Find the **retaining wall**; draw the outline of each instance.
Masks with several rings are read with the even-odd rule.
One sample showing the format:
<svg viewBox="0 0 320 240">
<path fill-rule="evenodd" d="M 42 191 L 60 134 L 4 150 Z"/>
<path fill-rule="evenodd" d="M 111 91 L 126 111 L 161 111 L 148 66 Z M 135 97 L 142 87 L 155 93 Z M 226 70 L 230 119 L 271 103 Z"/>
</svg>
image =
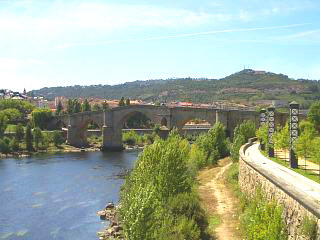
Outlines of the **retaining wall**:
<svg viewBox="0 0 320 240">
<path fill-rule="evenodd" d="M 246 150 L 254 143 L 248 143 L 241 147 L 240 151 L 239 168 L 239 184 L 242 192 L 251 196 L 255 193 L 257 188 L 260 186 L 268 200 L 274 200 L 279 204 L 283 206 L 283 213 L 289 237 L 287 239 L 307 239 L 301 236 L 301 226 L 304 218 L 307 216 L 317 221 L 318 230 L 318 235 L 317 239 L 320 239 L 320 214 L 319 201 L 315 201 L 314 198 L 311 198 L 307 195 L 300 194 L 291 184 L 290 186 L 279 178 L 277 178 L 261 166 L 255 164 L 253 159 L 245 155 Z"/>
</svg>

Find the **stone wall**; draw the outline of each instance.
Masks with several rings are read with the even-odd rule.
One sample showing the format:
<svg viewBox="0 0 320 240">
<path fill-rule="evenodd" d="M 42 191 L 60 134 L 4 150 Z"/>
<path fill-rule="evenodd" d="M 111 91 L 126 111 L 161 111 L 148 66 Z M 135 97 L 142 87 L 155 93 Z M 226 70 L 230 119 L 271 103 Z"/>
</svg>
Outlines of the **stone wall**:
<svg viewBox="0 0 320 240">
<path fill-rule="evenodd" d="M 283 214 L 289 235 L 288 239 L 305 239 L 303 236 L 299 236 L 302 223 L 304 218 L 307 216 L 317 221 L 318 231 L 318 235 L 317 239 L 320 239 L 320 209 L 316 207 L 317 205 L 309 201 L 308 196 L 302 196 L 296 193 L 294 189 L 287 188 L 286 184 L 279 182 L 275 179 L 268 176 L 268 172 L 258 168 L 245 156 L 245 150 L 253 144 L 249 143 L 240 148 L 239 171 L 239 184 L 242 192 L 249 196 L 253 195 L 258 187 L 261 187 L 265 195 L 268 200 L 275 200 L 279 204 L 283 206 Z"/>
</svg>

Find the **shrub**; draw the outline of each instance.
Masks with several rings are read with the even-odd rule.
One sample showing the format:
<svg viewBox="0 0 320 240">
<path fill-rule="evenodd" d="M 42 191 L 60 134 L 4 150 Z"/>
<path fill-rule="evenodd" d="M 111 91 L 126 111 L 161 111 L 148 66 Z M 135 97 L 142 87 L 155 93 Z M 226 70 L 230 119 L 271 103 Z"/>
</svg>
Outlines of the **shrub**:
<svg viewBox="0 0 320 240">
<path fill-rule="evenodd" d="M 11 149 L 10 148 L 10 139 L 9 139 L 6 137 L 2 139 L 0 139 L 0 152 L 4 154 L 6 154 L 10 153 Z"/>
<path fill-rule="evenodd" d="M 243 215 L 241 219 L 241 224 L 244 229 L 248 240 L 283 240 L 287 239 L 287 235 L 284 221 L 282 217 L 282 207 L 278 206 L 275 201 L 267 202 L 263 196 L 261 189 L 259 188 L 256 192 L 255 196 L 249 200 L 249 203 L 245 210 Z"/>
<path fill-rule="evenodd" d="M 15 137 L 17 140 L 18 141 L 22 141 L 24 137 L 24 129 L 21 123 L 20 123 L 16 126 Z"/>
<path fill-rule="evenodd" d="M 62 132 L 57 131 L 53 131 L 52 137 L 52 141 L 56 147 L 60 146 L 64 141 L 63 137 L 61 133 Z"/>
<path fill-rule="evenodd" d="M 10 146 L 11 151 L 16 152 L 20 150 L 19 142 L 18 142 L 16 138 L 12 138 L 10 142 L 9 148 Z"/>
<path fill-rule="evenodd" d="M 305 216 L 302 222 L 301 233 L 307 240 L 316 240 L 317 238 L 317 224 L 316 220 L 313 219 L 306 216 Z"/>
<path fill-rule="evenodd" d="M 142 144 L 143 140 L 142 140 L 143 138 L 137 134 L 137 133 L 132 130 L 124 133 L 123 132 L 122 138 L 124 143 L 128 145 L 134 145 L 138 144 L 138 145 Z"/>
</svg>

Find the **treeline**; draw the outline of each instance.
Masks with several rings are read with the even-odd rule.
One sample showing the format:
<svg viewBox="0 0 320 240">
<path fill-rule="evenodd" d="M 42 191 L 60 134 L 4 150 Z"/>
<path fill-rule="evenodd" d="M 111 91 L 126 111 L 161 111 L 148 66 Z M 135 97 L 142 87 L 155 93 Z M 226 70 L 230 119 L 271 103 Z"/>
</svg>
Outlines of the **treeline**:
<svg viewBox="0 0 320 240">
<path fill-rule="evenodd" d="M 186 78 L 167 80 L 138 81 L 112 86 L 107 85 L 79 86 L 45 88 L 35 91 L 30 92 L 29 94 L 44 96 L 49 99 L 58 96 L 64 96 L 68 98 L 85 98 L 94 97 L 99 98 L 120 99 L 121 97 L 138 99 L 155 102 L 178 101 L 191 101 L 197 103 L 206 103 L 218 100 L 249 100 L 253 101 L 258 100 L 283 100 L 289 102 L 295 100 L 307 107 L 312 101 L 320 99 L 320 83 L 316 81 L 306 80 L 293 80 L 284 75 L 280 74 L 267 73 L 263 74 L 255 74 L 249 71 L 245 70 L 219 80 L 211 79 L 196 79 Z M 250 93 L 237 91 L 237 88 L 241 89 L 246 88 L 255 89 L 256 91 Z M 234 88 L 235 91 L 227 92 L 220 90 Z"/>
<path fill-rule="evenodd" d="M 25 151 L 29 152 L 43 150 L 47 150 L 52 144 L 56 147 L 60 146 L 64 140 L 62 134 L 58 131 L 50 132 L 41 132 L 49 127 L 47 125 L 52 117 L 52 112 L 48 109 L 38 109 L 29 103 L 24 101 L 16 100 L 8 100 L 0 100 L 0 152 L 4 154 L 12 153 L 25 152 Z M 5 133 L 9 128 L 9 133 Z"/>
</svg>

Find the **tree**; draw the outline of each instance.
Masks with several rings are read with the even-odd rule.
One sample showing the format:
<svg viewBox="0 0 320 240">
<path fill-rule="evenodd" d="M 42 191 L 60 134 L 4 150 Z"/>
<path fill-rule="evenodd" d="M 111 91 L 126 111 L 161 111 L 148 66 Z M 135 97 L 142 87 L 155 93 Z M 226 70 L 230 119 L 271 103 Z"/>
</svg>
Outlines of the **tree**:
<svg viewBox="0 0 320 240">
<path fill-rule="evenodd" d="M 24 137 L 24 129 L 21 123 L 19 123 L 16 127 L 15 138 L 18 142 L 22 141 Z"/>
<path fill-rule="evenodd" d="M 319 132 L 320 130 L 320 101 L 316 101 L 318 102 L 314 102 L 311 106 L 308 113 L 308 119 L 314 126 Z"/>
<path fill-rule="evenodd" d="M 87 99 L 86 98 L 82 104 L 82 112 L 84 112 L 91 111 L 91 107 Z"/>
<path fill-rule="evenodd" d="M 130 99 L 128 97 L 126 100 L 126 105 L 129 106 L 130 104 Z"/>
<path fill-rule="evenodd" d="M 72 114 L 74 110 L 73 104 L 73 100 L 72 99 L 68 99 L 67 106 L 67 112 L 68 114 Z"/>
<path fill-rule="evenodd" d="M 36 127 L 33 131 L 33 135 L 35 146 L 35 147 L 38 151 L 39 147 L 39 144 L 42 140 L 42 133 L 40 128 Z"/>
<path fill-rule="evenodd" d="M 63 106 L 61 102 L 61 100 L 59 100 L 58 103 L 56 111 L 56 115 L 61 115 L 61 114 L 63 110 Z"/>
<path fill-rule="evenodd" d="M 319 172 L 320 170 L 320 146 L 319 148 L 320 144 L 320 137 L 317 137 L 312 140 L 312 148 L 311 155 L 313 162 L 318 163 L 319 165 Z M 320 175 L 320 172 L 319 173 Z"/>
<path fill-rule="evenodd" d="M 76 113 L 81 112 L 81 105 L 79 101 L 77 100 L 79 99 L 74 99 L 73 102 L 73 113 Z"/>
<path fill-rule="evenodd" d="M 5 115 L 7 118 L 9 123 L 10 122 L 14 122 L 21 119 L 22 118 L 22 114 L 18 109 L 12 108 L 8 108 L 6 109 L 1 111 L 1 113 Z"/>
<path fill-rule="evenodd" d="M 2 137 L 7 127 L 7 124 L 8 120 L 5 114 L 4 114 L 0 112 L 0 137 Z"/>
<path fill-rule="evenodd" d="M 34 127 L 38 127 L 41 129 L 47 129 L 48 127 L 48 123 L 51 119 L 52 117 L 52 113 L 50 109 L 35 109 L 31 114 L 32 123 Z"/>
<path fill-rule="evenodd" d="M 64 141 L 62 136 L 60 132 L 58 131 L 54 131 L 52 136 L 52 140 L 53 142 L 56 147 L 59 147 L 63 142 Z"/>
<path fill-rule="evenodd" d="M 273 139 L 275 148 L 280 149 L 289 150 L 290 146 L 290 139 L 289 126 L 287 122 L 286 125 L 281 129 L 273 134 Z"/>
<path fill-rule="evenodd" d="M 119 106 L 125 106 L 124 97 L 122 97 L 119 102 Z"/>
<path fill-rule="evenodd" d="M 10 153 L 10 139 L 9 139 L 6 137 L 2 139 L 0 139 L 0 151 L 1 153 L 6 154 Z"/>
<path fill-rule="evenodd" d="M 26 147 L 27 151 L 32 152 L 33 150 L 33 143 L 32 130 L 31 125 L 32 124 L 28 123 L 26 129 L 25 135 L 25 139 Z"/>
<path fill-rule="evenodd" d="M 16 138 L 12 138 L 10 142 L 9 146 L 11 150 L 11 151 L 16 152 L 20 150 L 19 142 L 18 142 Z"/>
<path fill-rule="evenodd" d="M 262 151 L 263 150 L 265 150 L 264 147 L 267 146 L 268 148 L 268 126 L 267 124 L 263 124 L 256 132 L 256 135 L 260 141 Z"/>
<path fill-rule="evenodd" d="M 305 132 L 302 132 L 298 138 L 298 139 L 295 144 L 295 146 L 298 157 L 303 158 L 306 162 L 306 160 L 310 155 L 313 149 L 312 143 L 313 137 L 312 138 L 312 133 L 307 131 L 303 131 Z"/>
</svg>

